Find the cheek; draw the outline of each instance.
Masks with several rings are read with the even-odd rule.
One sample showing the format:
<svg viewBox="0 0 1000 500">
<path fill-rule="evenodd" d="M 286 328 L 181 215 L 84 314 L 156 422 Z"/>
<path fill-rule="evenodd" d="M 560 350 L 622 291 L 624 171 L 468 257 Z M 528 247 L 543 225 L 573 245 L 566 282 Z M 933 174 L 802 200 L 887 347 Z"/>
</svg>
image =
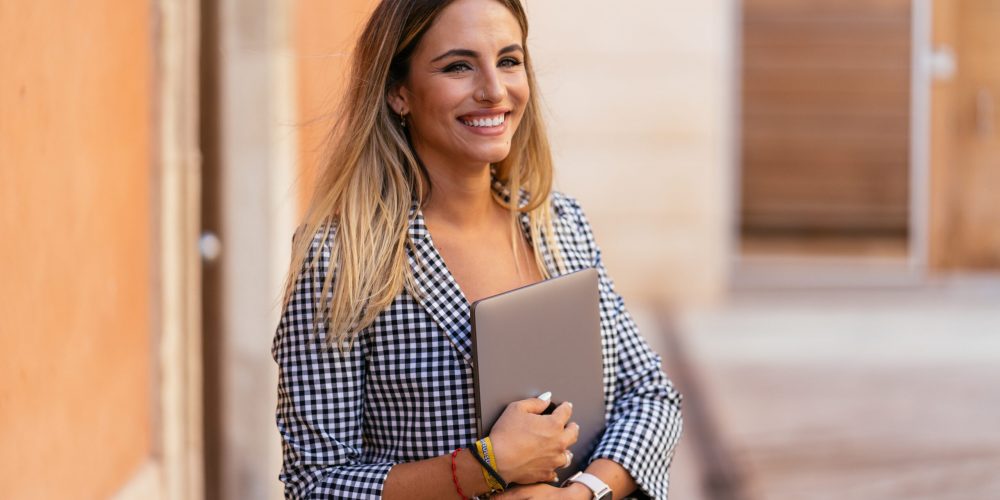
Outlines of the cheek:
<svg viewBox="0 0 1000 500">
<path fill-rule="evenodd" d="M 530 94 L 530 88 L 527 75 L 523 73 L 519 73 L 513 80 L 508 83 L 509 92 L 511 96 L 517 99 L 521 102 L 525 102 Z"/>
<path fill-rule="evenodd" d="M 451 84 L 436 85 L 432 88 L 427 88 L 423 94 L 423 98 L 420 106 L 426 113 L 435 117 L 435 119 L 454 114 L 461 104 L 466 91 L 460 82 L 447 82 Z"/>
<path fill-rule="evenodd" d="M 525 86 L 522 92 L 512 93 L 511 95 L 512 99 L 515 103 L 518 122 L 520 122 L 524 115 L 526 110 L 530 95 L 529 89 Z"/>
<path fill-rule="evenodd" d="M 526 106 L 530 96 L 530 88 L 526 78 L 522 78 L 507 87 L 510 98 L 517 107 L 519 114 L 523 113 L 525 105 Z"/>
</svg>

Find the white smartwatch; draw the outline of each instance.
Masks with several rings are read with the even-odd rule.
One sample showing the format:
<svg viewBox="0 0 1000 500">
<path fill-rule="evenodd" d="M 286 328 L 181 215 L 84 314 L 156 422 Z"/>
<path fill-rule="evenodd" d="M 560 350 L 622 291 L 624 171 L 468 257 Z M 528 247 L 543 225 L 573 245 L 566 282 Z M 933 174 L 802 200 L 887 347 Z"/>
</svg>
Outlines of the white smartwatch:
<svg viewBox="0 0 1000 500">
<path fill-rule="evenodd" d="M 610 487 L 600 479 L 592 474 L 581 472 L 577 472 L 566 480 L 562 485 L 564 487 L 573 482 L 581 483 L 593 492 L 593 500 L 612 500 L 612 491 Z"/>
</svg>

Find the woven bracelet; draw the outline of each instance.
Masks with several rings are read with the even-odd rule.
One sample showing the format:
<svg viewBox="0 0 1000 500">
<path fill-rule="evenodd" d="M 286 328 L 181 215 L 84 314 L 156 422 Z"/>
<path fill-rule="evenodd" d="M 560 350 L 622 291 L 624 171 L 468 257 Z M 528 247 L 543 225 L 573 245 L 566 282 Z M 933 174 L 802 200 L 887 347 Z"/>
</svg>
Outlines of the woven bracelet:
<svg viewBox="0 0 1000 500">
<path fill-rule="evenodd" d="M 476 445 L 475 444 L 469 448 L 470 452 L 482 466 L 500 485 L 503 490 L 507 489 L 508 484 L 490 464 L 488 463 L 473 449 Z"/>
</svg>

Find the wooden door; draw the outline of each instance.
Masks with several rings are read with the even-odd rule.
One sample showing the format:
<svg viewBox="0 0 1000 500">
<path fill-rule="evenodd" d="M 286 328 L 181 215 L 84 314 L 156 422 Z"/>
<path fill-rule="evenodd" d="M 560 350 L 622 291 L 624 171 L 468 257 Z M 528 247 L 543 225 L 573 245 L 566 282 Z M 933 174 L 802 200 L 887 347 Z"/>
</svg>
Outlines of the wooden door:
<svg viewBox="0 0 1000 500">
<path fill-rule="evenodd" d="M 911 0 L 846 0 L 824 1 L 780 0 L 744 0 L 743 5 L 743 53 L 741 215 L 744 242 L 750 237 L 849 237 L 866 236 L 897 238 L 905 244 L 908 231 L 909 203 L 910 52 Z"/>
<path fill-rule="evenodd" d="M 1000 268 L 1000 130 L 1000 4 L 999 0 L 937 0 L 935 4 L 934 40 L 939 48 L 951 48 L 957 62 L 955 75 L 936 83 L 933 90 L 932 161 L 933 185 L 931 259 L 934 266 L 946 268 Z"/>
</svg>

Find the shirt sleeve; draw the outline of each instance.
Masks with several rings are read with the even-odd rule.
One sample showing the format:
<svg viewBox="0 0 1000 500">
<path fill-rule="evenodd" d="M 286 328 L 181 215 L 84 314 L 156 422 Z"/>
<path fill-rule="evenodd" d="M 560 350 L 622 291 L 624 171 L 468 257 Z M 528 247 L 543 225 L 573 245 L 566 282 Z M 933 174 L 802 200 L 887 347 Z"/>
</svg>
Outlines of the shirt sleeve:
<svg viewBox="0 0 1000 500">
<path fill-rule="evenodd" d="M 579 205 L 574 202 L 583 235 L 590 248 L 594 266 L 598 270 L 600 295 L 602 329 L 605 363 L 614 363 L 613 375 L 606 385 L 610 385 L 610 394 L 605 395 L 612 402 L 606 428 L 589 460 L 607 458 L 621 465 L 637 483 L 638 489 L 631 494 L 637 498 L 667 499 L 669 478 L 668 472 L 682 429 L 681 396 L 663 371 L 660 356 L 653 351 L 641 335 L 621 296 L 616 292 L 603 264 L 600 250 L 594 239 L 589 222 Z"/>
<path fill-rule="evenodd" d="M 285 497 L 290 499 L 349 498 L 380 498 L 385 478 L 394 462 L 369 463 L 364 460 L 362 450 L 365 359 L 360 340 L 347 352 L 325 346 L 326 329 L 324 325 L 314 331 L 313 319 L 320 296 L 323 276 L 329 265 L 329 247 L 321 244 L 318 235 L 314 239 L 310 252 L 311 257 L 319 253 L 318 265 L 309 270 L 304 266 L 298 277 L 292 296 L 283 312 L 273 340 L 272 355 L 278 365 L 278 397 L 276 421 L 282 440 L 283 465 L 279 478 L 285 485 Z"/>
</svg>

